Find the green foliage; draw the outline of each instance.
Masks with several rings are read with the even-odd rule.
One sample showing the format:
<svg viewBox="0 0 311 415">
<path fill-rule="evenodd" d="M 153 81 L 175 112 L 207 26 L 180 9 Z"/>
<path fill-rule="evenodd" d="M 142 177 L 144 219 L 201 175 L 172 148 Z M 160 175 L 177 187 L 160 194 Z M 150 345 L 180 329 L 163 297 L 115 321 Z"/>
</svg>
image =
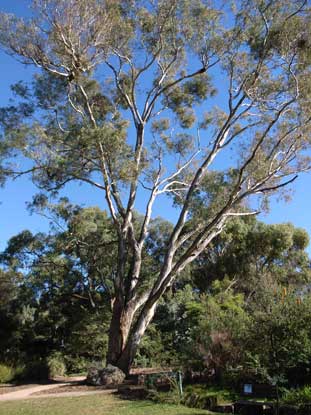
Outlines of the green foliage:
<svg viewBox="0 0 311 415">
<path fill-rule="evenodd" d="M 206 396 L 201 396 L 201 395 L 197 393 L 193 393 L 184 397 L 183 403 L 187 406 L 193 408 L 206 409 L 210 409 L 215 406 L 217 405 L 217 394 L 213 394 Z"/>
<path fill-rule="evenodd" d="M 202 295 L 199 299 L 199 303 L 191 310 L 195 310 L 194 324 L 191 334 L 191 341 L 188 347 L 188 356 L 192 357 L 188 360 L 190 369 L 195 367 L 195 356 L 197 369 L 205 369 L 217 382 L 221 382 L 224 374 L 231 365 L 237 365 L 240 359 L 241 353 L 241 347 L 245 332 L 249 323 L 249 317 L 244 308 L 244 304 L 243 295 L 234 292 L 230 287 L 230 283 L 226 278 L 223 282 L 215 281 L 212 287 L 212 294 L 208 295 Z M 183 358 L 187 366 L 187 354 Z"/>
<path fill-rule="evenodd" d="M 7 365 L 3 363 L 1 363 L 0 366 L 0 383 L 8 383 L 14 379 L 14 374 L 15 376 L 14 370 L 12 367 Z"/>
<path fill-rule="evenodd" d="M 14 364 L 14 381 L 20 381 L 25 379 L 26 365 L 22 362 L 15 361 Z"/>
<path fill-rule="evenodd" d="M 49 378 L 53 378 L 57 376 L 64 376 L 66 373 L 66 368 L 64 358 L 60 352 L 53 352 L 47 359 L 47 364 L 49 372 Z"/>
<path fill-rule="evenodd" d="M 174 375 L 173 377 L 169 375 L 166 376 L 164 375 L 169 386 L 169 391 L 165 392 L 158 391 L 155 387 L 154 389 L 149 391 L 149 393 L 148 398 L 152 400 L 154 402 L 160 403 L 173 404 L 177 405 L 183 403 L 183 397 L 181 396 L 177 378 Z"/>
<path fill-rule="evenodd" d="M 194 283 L 204 292 L 208 291 L 214 279 L 223 279 L 227 277 L 234 282 L 234 288 L 243 291 L 247 296 L 251 293 L 255 284 L 259 287 L 266 285 L 285 285 L 302 286 L 310 280 L 309 258 L 306 250 L 309 240 L 309 236 L 305 230 L 293 227 L 292 223 L 269 225 L 251 218 L 246 218 L 232 221 L 221 235 L 214 240 L 194 265 L 192 272 Z"/>
<path fill-rule="evenodd" d="M 43 381 L 48 379 L 49 377 L 49 369 L 45 358 L 42 358 L 38 357 L 37 359 L 29 360 L 25 362 L 25 368 L 21 374 L 19 375 L 19 379 L 25 380 L 28 381 Z"/>
<path fill-rule="evenodd" d="M 305 385 L 305 386 L 298 389 L 292 389 L 286 392 L 282 397 L 282 403 L 287 404 L 297 405 L 304 404 L 310 404 L 311 402 L 311 386 L 307 385 Z"/>
<path fill-rule="evenodd" d="M 184 404 L 190 407 L 210 409 L 214 406 L 227 403 L 230 403 L 238 398 L 237 394 L 234 391 L 217 387 L 198 385 L 193 385 L 185 387 L 184 395 L 182 401 Z"/>
<path fill-rule="evenodd" d="M 258 375 L 260 375 L 272 384 L 280 384 L 289 382 L 291 384 L 300 383 L 303 377 L 307 378 L 308 367 L 311 357 L 311 339 L 310 334 L 311 328 L 308 317 L 311 305 L 311 299 L 310 295 L 306 295 L 302 299 L 294 292 L 289 292 L 285 287 L 281 292 L 261 294 L 261 302 L 254 305 L 255 309 L 251 315 L 252 320 L 246 340 L 248 345 L 246 349 L 248 358 L 248 363 Z"/>
<path fill-rule="evenodd" d="M 140 367 L 150 367 L 165 366 L 174 362 L 174 353 L 170 350 L 166 350 L 163 339 L 164 336 L 162 334 L 158 329 L 156 325 L 152 324 L 148 328 L 146 334 L 142 340 L 137 353 L 136 357 L 134 361 L 134 365 Z"/>
<path fill-rule="evenodd" d="M 92 362 L 90 361 L 86 358 L 82 356 L 79 356 L 65 355 L 64 358 L 66 370 L 67 374 L 86 374 L 88 369 L 91 365 Z"/>
<path fill-rule="evenodd" d="M 142 363 L 147 363 L 143 356 L 158 356 L 169 364 L 181 365 L 192 370 L 208 370 L 209 375 L 218 381 L 227 384 L 236 385 L 248 379 L 282 384 L 295 379 L 298 383 L 303 379 L 308 379 L 309 340 L 310 326 L 303 323 L 307 317 L 310 301 L 309 296 L 305 293 L 301 302 L 299 291 L 310 277 L 309 260 L 305 250 L 308 239 L 306 232 L 289 224 L 273 225 L 266 225 L 251 218 L 233 221 L 226 231 L 208 248 L 203 256 L 191 271 L 194 278 L 191 285 L 177 285 L 172 292 L 167 292 L 164 301 L 159 304 L 154 323 L 157 329 L 152 336 L 152 331 L 148 332 L 139 356 Z M 267 365 L 273 354 L 269 345 L 269 335 L 263 332 L 275 323 L 271 330 L 282 345 L 282 353 L 277 354 L 286 366 L 282 369 Z M 196 288 L 196 282 L 201 291 L 207 294 L 201 294 Z M 149 341 L 151 350 L 144 349 Z M 161 352 L 161 343 L 167 353 Z M 186 274 L 185 284 L 190 279 Z"/>
<path fill-rule="evenodd" d="M 113 234 L 106 215 L 98 209 L 88 209 L 84 212 L 71 205 L 65 198 L 57 205 L 49 205 L 49 201 L 41 196 L 37 196 L 34 201 L 32 207 L 43 212 L 49 208 L 49 212 L 54 221 L 68 230 L 60 232 L 53 228 L 50 235 L 39 234 L 35 235 L 25 232 L 11 239 L 2 257 L 3 265 L 9 270 L 5 272 L 6 282 L 12 277 L 12 296 L 7 295 L 0 329 L 11 335 L 2 337 L 0 347 L 4 355 L 11 360 L 28 360 L 30 351 L 41 359 L 47 358 L 53 351 L 61 351 L 73 363 L 68 366 L 70 370 L 77 371 L 77 366 L 73 361 L 83 359 L 83 371 L 92 359 L 102 358 L 107 348 L 107 334 L 110 316 L 110 308 L 108 291 L 112 286 L 111 276 L 114 256 L 113 245 Z M 110 248 L 105 255 L 100 255 L 107 243 Z M 97 268 L 101 269 L 102 275 L 98 275 Z M 93 258 L 99 258 L 95 264 Z M 19 274 L 21 279 L 15 279 Z M 23 269 L 27 265 L 27 272 Z"/>
<path fill-rule="evenodd" d="M 159 304 L 157 312 L 155 317 L 154 324 L 158 338 L 160 337 L 164 350 L 159 356 L 162 360 L 162 365 L 174 366 L 185 365 L 194 366 L 198 364 L 202 366 L 198 355 L 198 351 L 193 350 L 193 337 L 198 324 L 198 316 L 200 315 L 201 305 L 198 297 L 194 292 L 190 285 L 186 285 L 175 292 L 167 292 L 163 301 Z"/>
<path fill-rule="evenodd" d="M 168 290 L 159 305 L 154 319 L 140 345 L 135 361 L 136 366 L 182 366 L 193 371 L 204 371 L 219 382 L 235 384 L 248 378 L 285 384 L 291 379 L 301 383 L 307 380 L 311 353 L 309 316 L 311 304 L 309 293 L 301 291 L 301 281 L 309 280 L 308 255 L 304 252 L 308 239 L 306 232 L 291 225 L 266 225 L 249 218 L 232 222 L 225 233 L 212 244 L 194 268 L 185 270 L 181 279 Z M 1 257 L 6 268 L 0 276 L 3 289 L 0 304 L 3 311 L 0 328 L 5 335 L 0 340 L 1 353 L 17 365 L 17 360 L 25 363 L 25 368 L 21 368 L 19 377 L 47 377 L 49 369 L 52 376 L 63 373 L 65 364 L 68 373 L 85 372 L 92 361 L 102 361 L 108 346 L 108 332 L 111 315 L 109 299 L 113 283 L 115 248 L 115 233 L 107 214 L 96 208 L 83 209 L 73 206 L 65 198 L 57 205 L 52 205 L 43 196 L 37 196 L 32 207 L 47 212 L 69 229 L 61 232 L 53 228 L 49 235 L 33 235 L 26 231 L 12 238 Z M 143 265 L 146 285 L 150 280 L 150 274 L 163 259 L 163 255 L 171 229 L 171 224 L 159 218 L 153 220 L 148 237 Z M 30 363 L 29 349 L 39 357 Z M 28 268 L 28 274 L 18 275 L 26 263 Z M 138 225 L 141 219 L 138 214 L 135 219 Z M 261 271 L 254 276 L 254 269 Z M 276 352 L 278 360 L 273 359 Z M 279 285 L 284 281 L 286 286 Z"/>
</svg>

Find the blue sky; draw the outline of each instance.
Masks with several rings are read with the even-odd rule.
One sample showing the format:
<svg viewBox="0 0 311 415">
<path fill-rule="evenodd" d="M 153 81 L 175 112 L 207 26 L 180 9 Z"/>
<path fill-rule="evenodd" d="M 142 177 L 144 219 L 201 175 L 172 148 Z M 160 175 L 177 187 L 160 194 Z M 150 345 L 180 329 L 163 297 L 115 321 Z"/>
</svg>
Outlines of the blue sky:
<svg viewBox="0 0 311 415">
<path fill-rule="evenodd" d="M 0 228 L 1 232 L 0 245 L 0 250 L 4 248 L 8 239 L 17 233 L 25 229 L 29 229 L 34 232 L 43 231 L 47 230 L 48 226 L 48 222 L 37 215 L 30 216 L 26 209 L 26 202 L 31 200 L 32 195 L 38 191 L 33 185 L 29 178 L 23 177 L 13 182 L 9 181 L 3 189 L 0 189 Z M 294 186 L 293 200 L 290 203 L 278 202 L 275 197 L 272 201 L 270 214 L 260 215 L 260 219 L 268 223 L 292 222 L 296 226 L 305 228 L 311 236 L 311 217 L 310 208 L 311 202 L 310 175 L 304 174 L 299 177 Z M 1 73 L 0 82 L 0 106 L 6 105 L 9 101 L 11 95 L 9 85 L 20 80 L 30 80 L 33 72 L 32 68 L 23 66 L 12 58 L 0 52 L 0 69 Z M 87 186 L 69 185 L 64 193 L 74 202 L 82 204 L 86 206 L 95 205 L 105 208 L 103 194 Z M 0 0 L 0 11 L 13 12 L 21 16 L 28 15 L 27 6 L 31 2 L 28 0 Z M 174 210 L 168 208 L 167 203 L 164 205 L 159 202 L 155 207 L 155 215 L 160 215 L 170 220 L 174 220 Z M 311 254 L 311 249 L 309 246 L 309 251 Z"/>
</svg>

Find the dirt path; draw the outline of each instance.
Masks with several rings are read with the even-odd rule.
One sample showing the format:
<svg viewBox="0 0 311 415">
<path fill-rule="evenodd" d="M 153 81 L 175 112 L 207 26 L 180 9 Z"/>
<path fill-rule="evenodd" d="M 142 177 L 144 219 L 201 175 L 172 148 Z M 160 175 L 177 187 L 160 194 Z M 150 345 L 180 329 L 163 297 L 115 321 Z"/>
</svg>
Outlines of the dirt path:
<svg viewBox="0 0 311 415">
<path fill-rule="evenodd" d="M 24 399 L 35 398 L 43 398 L 55 396 L 78 396 L 86 394 L 92 394 L 97 393 L 102 391 L 78 392 L 64 392 L 49 394 L 48 393 L 40 395 L 40 392 L 45 392 L 49 390 L 71 385 L 84 380 L 86 377 L 64 378 L 53 379 L 59 383 L 53 383 L 45 385 L 36 385 L 38 384 L 30 385 L 22 385 L 15 388 L 11 391 L 6 388 L 6 391 L 0 394 L 0 402 L 3 401 Z"/>
<path fill-rule="evenodd" d="M 80 387 L 74 387 L 74 385 L 78 385 L 85 380 L 85 376 L 78 376 L 76 377 L 58 377 L 53 379 L 54 383 L 42 385 L 35 384 L 14 386 L 10 385 L 13 390 L 10 390 L 9 385 L 2 390 L 0 394 L 0 401 L 31 399 L 40 399 L 56 397 L 69 397 L 99 394 L 110 394 L 116 392 L 118 389 L 108 389 L 86 390 L 80 389 Z M 147 368 L 149 369 L 137 369 L 132 371 L 132 374 L 151 373 L 157 373 L 160 369 L 161 373 L 164 369 Z M 60 388 L 59 391 L 48 392 L 48 391 Z M 72 388 L 66 388 L 62 392 L 62 388 L 72 386 Z"/>
<path fill-rule="evenodd" d="M 3 401 L 12 400 L 25 399 L 30 398 L 33 393 L 44 391 L 49 390 L 47 389 L 57 388 L 61 386 L 64 386 L 68 383 L 59 383 L 57 384 L 41 385 L 33 386 L 29 385 L 29 387 L 15 391 L 6 393 L 0 395 L 0 402 Z M 49 395 L 44 395 L 47 396 Z"/>
<path fill-rule="evenodd" d="M 7 393 L 0 396 L 0 401 L 22 400 L 29 399 L 39 399 L 63 397 L 70 397 L 91 395 L 100 394 L 111 394 L 117 391 L 112 389 L 108 390 L 104 390 L 77 392 L 64 392 L 49 394 L 44 394 L 40 395 L 38 392 L 46 391 L 46 390 L 59 387 L 67 384 L 61 384 L 57 385 L 43 385 L 21 390 L 14 392 Z"/>
</svg>

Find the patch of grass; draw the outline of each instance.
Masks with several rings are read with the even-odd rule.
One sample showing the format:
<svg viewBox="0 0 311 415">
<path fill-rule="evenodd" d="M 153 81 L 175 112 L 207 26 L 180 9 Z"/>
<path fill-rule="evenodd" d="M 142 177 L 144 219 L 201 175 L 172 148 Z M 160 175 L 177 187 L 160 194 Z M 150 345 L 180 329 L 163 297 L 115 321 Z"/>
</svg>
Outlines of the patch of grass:
<svg viewBox="0 0 311 415">
<path fill-rule="evenodd" d="M 5 402 L 1 402 L 0 409 L 0 415 L 85 415 L 177 415 L 209 415 L 211 412 L 195 409 L 187 408 L 183 406 L 163 404 L 157 404 L 150 401 L 126 401 L 112 395 L 99 395 L 83 396 L 77 397 L 34 399 Z"/>
</svg>

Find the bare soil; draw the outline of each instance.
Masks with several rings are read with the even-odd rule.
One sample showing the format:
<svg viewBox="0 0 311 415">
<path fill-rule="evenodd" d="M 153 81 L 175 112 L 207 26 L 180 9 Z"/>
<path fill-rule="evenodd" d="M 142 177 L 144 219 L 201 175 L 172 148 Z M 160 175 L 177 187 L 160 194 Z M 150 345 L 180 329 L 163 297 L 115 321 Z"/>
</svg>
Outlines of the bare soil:
<svg viewBox="0 0 311 415">
<path fill-rule="evenodd" d="M 3 384 L 5 385 L 0 385 L 0 395 L 1 395 L 26 389 L 34 387 L 39 386 L 38 384 L 29 384 L 21 385 L 7 384 Z"/>
<path fill-rule="evenodd" d="M 70 384 L 58 387 L 51 389 L 40 391 L 33 393 L 32 396 L 46 395 L 50 395 L 63 393 L 74 392 L 94 392 L 98 391 L 99 392 L 101 391 L 115 389 L 115 386 L 114 388 L 103 386 L 95 386 L 87 385 L 84 383 L 72 383 L 74 384 Z"/>
</svg>

